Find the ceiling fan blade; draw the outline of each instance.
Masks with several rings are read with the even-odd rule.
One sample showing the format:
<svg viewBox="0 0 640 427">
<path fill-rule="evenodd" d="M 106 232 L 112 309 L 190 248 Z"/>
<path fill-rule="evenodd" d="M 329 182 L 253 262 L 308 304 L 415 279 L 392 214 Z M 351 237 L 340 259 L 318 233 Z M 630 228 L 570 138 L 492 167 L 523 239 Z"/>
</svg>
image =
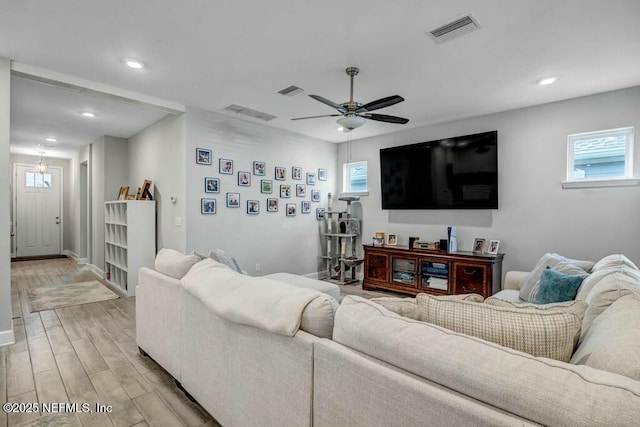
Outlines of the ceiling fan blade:
<svg viewBox="0 0 640 427">
<path fill-rule="evenodd" d="M 305 117 L 293 118 L 290 120 L 301 120 L 318 118 L 325 117 L 338 117 L 343 115 L 341 114 L 332 114 L 328 115 L 323 115 L 311 116 Z"/>
<path fill-rule="evenodd" d="M 367 119 L 384 122 L 400 124 L 405 124 L 409 122 L 409 119 L 404 118 L 395 116 L 378 114 L 361 114 L 360 116 Z"/>
<path fill-rule="evenodd" d="M 357 112 L 371 111 L 387 107 L 404 101 L 404 98 L 398 95 L 395 95 L 383 98 L 371 102 L 362 106 Z"/>
<path fill-rule="evenodd" d="M 347 109 L 338 104 L 323 97 L 316 95 L 308 94 L 310 95 L 307 95 L 313 99 L 332 107 L 341 112 L 344 113 L 348 110 Z"/>
</svg>

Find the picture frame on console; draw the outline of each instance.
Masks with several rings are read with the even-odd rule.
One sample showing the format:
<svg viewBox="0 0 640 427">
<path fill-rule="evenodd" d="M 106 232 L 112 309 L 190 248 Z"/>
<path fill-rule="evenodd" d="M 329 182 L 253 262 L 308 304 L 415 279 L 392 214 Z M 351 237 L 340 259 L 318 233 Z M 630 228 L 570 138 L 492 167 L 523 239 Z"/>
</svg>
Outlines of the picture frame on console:
<svg viewBox="0 0 640 427">
<path fill-rule="evenodd" d="M 486 241 L 486 239 L 482 238 L 476 238 L 473 245 L 473 252 L 478 253 L 483 253 Z"/>
<path fill-rule="evenodd" d="M 500 240 L 490 240 L 489 245 L 487 250 L 487 254 L 495 255 L 498 254 L 499 244 L 500 246 Z"/>
<path fill-rule="evenodd" d="M 389 233 L 387 234 L 386 245 L 389 246 L 396 246 L 397 244 L 397 234 L 395 233 Z"/>
</svg>

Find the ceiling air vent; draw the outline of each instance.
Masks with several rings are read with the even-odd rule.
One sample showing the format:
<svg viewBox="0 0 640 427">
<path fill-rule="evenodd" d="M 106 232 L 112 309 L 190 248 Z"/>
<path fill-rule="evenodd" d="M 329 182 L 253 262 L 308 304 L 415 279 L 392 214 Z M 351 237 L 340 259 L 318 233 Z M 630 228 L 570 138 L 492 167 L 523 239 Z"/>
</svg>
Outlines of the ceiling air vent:
<svg viewBox="0 0 640 427">
<path fill-rule="evenodd" d="M 239 114 L 247 116 L 253 118 L 265 121 L 269 121 L 274 119 L 277 117 L 272 115 L 258 111 L 248 108 L 233 104 L 228 106 L 224 110 L 230 111 Z"/>
<path fill-rule="evenodd" d="M 277 92 L 279 93 L 286 96 L 290 96 L 291 97 L 299 94 L 303 92 L 304 90 L 294 85 L 292 85 L 279 91 Z"/>
<path fill-rule="evenodd" d="M 438 44 L 440 44 L 453 39 L 469 33 L 480 28 L 478 22 L 470 15 L 465 15 L 465 16 L 458 18 L 430 31 L 426 34 Z"/>
</svg>

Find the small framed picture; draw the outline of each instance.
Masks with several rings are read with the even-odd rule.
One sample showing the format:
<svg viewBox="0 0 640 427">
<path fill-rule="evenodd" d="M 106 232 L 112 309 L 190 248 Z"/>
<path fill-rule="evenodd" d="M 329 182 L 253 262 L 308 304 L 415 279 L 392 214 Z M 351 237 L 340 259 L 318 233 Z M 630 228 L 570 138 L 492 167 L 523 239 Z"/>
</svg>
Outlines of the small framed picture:
<svg viewBox="0 0 640 427">
<path fill-rule="evenodd" d="M 301 213 L 304 214 L 310 214 L 311 210 L 311 205 L 310 201 L 302 201 L 301 204 Z"/>
<path fill-rule="evenodd" d="M 292 179 L 297 180 L 302 180 L 302 169 L 301 167 L 293 166 L 292 169 Z"/>
<path fill-rule="evenodd" d="M 326 181 L 327 179 L 327 169 L 320 169 L 322 168 L 318 169 L 318 175 L 317 177 L 319 181 Z"/>
<path fill-rule="evenodd" d="M 198 148 L 196 150 L 196 164 L 211 165 L 212 163 L 212 151 L 208 149 Z"/>
<path fill-rule="evenodd" d="M 278 199 L 276 198 L 267 198 L 267 212 L 277 212 L 278 210 Z"/>
<path fill-rule="evenodd" d="M 397 234 L 395 233 L 388 233 L 387 236 L 386 245 L 391 246 L 396 246 L 397 244 Z"/>
<path fill-rule="evenodd" d="M 247 214 L 255 215 L 259 214 L 259 201 L 257 200 L 247 200 Z"/>
<path fill-rule="evenodd" d="M 127 200 L 129 188 L 128 186 L 123 186 L 125 187 L 121 187 L 119 193 L 117 201 L 118 200 Z"/>
<path fill-rule="evenodd" d="M 216 199 L 205 198 L 201 198 L 201 213 L 204 214 L 216 214 Z"/>
<path fill-rule="evenodd" d="M 316 219 L 319 220 L 323 220 L 325 217 L 325 208 L 316 208 Z"/>
<path fill-rule="evenodd" d="M 296 209 L 297 205 L 294 203 L 287 203 L 286 206 L 286 216 L 296 216 Z"/>
<path fill-rule="evenodd" d="M 221 174 L 225 174 L 232 175 L 233 173 L 233 160 L 227 159 L 221 159 L 223 158 L 219 159 L 219 173 Z"/>
<path fill-rule="evenodd" d="M 280 185 L 280 197 L 283 198 L 290 198 L 291 196 L 291 185 Z"/>
<path fill-rule="evenodd" d="M 483 238 L 476 238 L 474 242 L 473 248 L 473 252 L 481 253 L 484 252 L 484 248 L 486 240 Z"/>
<path fill-rule="evenodd" d="M 209 177 L 205 177 L 205 192 L 208 193 L 219 193 L 220 191 L 220 182 L 218 178 Z"/>
<path fill-rule="evenodd" d="M 306 176 L 306 181 L 307 185 L 315 185 L 316 181 L 316 177 L 315 173 L 307 173 Z"/>
<path fill-rule="evenodd" d="M 283 167 L 275 167 L 275 180 L 286 180 L 286 169 Z"/>
<path fill-rule="evenodd" d="M 490 240 L 487 252 L 487 254 L 494 254 L 494 255 L 498 253 L 500 242 L 499 240 Z"/>
<path fill-rule="evenodd" d="M 320 190 L 311 189 L 311 201 L 314 202 L 320 202 Z"/>
<path fill-rule="evenodd" d="M 145 179 L 142 186 L 139 191 L 139 195 L 137 195 L 136 199 L 139 200 L 153 200 L 153 197 L 150 191 L 152 183 L 152 181 L 150 180 Z"/>
<path fill-rule="evenodd" d="M 374 236 L 374 239 L 378 241 L 381 245 L 385 243 L 385 236 L 386 236 L 384 232 L 376 232 Z"/>
<path fill-rule="evenodd" d="M 240 194 L 238 193 L 227 193 L 226 196 L 226 206 L 229 208 L 239 208 L 240 206 Z"/>
<path fill-rule="evenodd" d="M 266 172 L 266 166 L 265 162 L 254 161 L 253 164 L 253 174 L 256 175 L 261 176 L 265 176 Z"/>
<path fill-rule="evenodd" d="M 272 194 L 273 190 L 273 184 L 272 180 L 261 180 L 261 193 L 268 194 Z"/>
<path fill-rule="evenodd" d="M 238 185 L 241 186 L 250 186 L 251 184 L 251 174 L 248 172 L 238 172 Z"/>
<path fill-rule="evenodd" d="M 296 197 L 305 197 L 306 195 L 306 186 L 303 184 L 297 184 L 296 187 Z"/>
</svg>

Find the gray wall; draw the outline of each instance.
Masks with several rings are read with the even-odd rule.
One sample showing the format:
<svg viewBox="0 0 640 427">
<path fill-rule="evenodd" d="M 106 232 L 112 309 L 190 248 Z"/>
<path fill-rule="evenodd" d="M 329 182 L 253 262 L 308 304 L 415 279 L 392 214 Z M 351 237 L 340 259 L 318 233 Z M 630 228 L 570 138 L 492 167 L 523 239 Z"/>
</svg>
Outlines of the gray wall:
<svg viewBox="0 0 640 427">
<path fill-rule="evenodd" d="M 407 245 L 409 236 L 418 236 L 429 241 L 445 238 L 447 225 L 458 226 L 458 249 L 471 250 L 475 237 L 501 240 L 500 252 L 506 253 L 503 270 L 529 270 L 544 252 L 553 251 L 575 258 L 595 260 L 612 253 L 623 253 L 640 265 L 640 186 L 579 189 L 563 189 L 561 183 L 566 177 L 567 134 L 631 126 L 636 127 L 636 141 L 640 130 L 640 87 L 628 89 L 426 127 L 352 142 L 352 161 L 368 160 L 369 164 L 368 176 L 370 195 L 361 199 L 363 211 L 363 240 L 367 243 L 376 231 L 399 233 L 399 244 Z M 415 211 L 381 210 L 379 158 L 380 148 L 414 143 L 498 129 L 499 171 L 499 209 L 484 211 L 423 210 Z M 347 162 L 348 144 L 343 142 L 339 149 L 338 164 Z M 640 175 L 640 145 L 636 142 L 634 174 Z"/>
<path fill-rule="evenodd" d="M 337 145 L 300 135 L 197 109 L 188 109 L 186 115 L 187 145 L 186 172 L 187 176 L 186 219 L 186 251 L 206 252 L 220 248 L 237 257 L 243 268 L 254 276 L 283 270 L 298 275 L 318 272 L 318 258 L 320 254 L 319 223 L 315 218 L 315 208 L 326 206 L 327 192 L 335 192 L 337 179 Z M 304 172 L 317 172 L 317 168 L 326 168 L 328 172 L 328 181 L 319 181 L 315 187 L 307 186 L 307 195 L 304 199 L 293 196 L 289 199 L 279 198 L 279 184 L 291 184 L 295 192 L 295 184 L 303 182 L 291 180 L 291 166 L 301 166 Z M 301 200 L 310 200 L 310 192 L 312 188 L 321 190 L 321 203 L 312 203 L 312 213 L 303 215 L 299 211 L 297 217 L 285 217 L 285 203 L 296 203 L 299 210 Z M 238 187 L 237 182 L 237 171 L 252 171 L 252 161 L 266 161 L 266 177 L 252 176 L 251 187 Z M 201 215 L 200 210 L 200 200 L 205 197 L 217 198 L 218 213 L 214 215 Z M 209 166 L 195 164 L 196 148 L 206 148 L 213 150 L 213 165 Z M 221 194 L 205 194 L 204 178 L 208 176 L 221 178 Z M 234 175 L 220 175 L 218 171 L 218 161 L 220 157 L 234 160 Z M 225 207 L 226 192 L 237 192 L 241 194 L 241 207 L 236 209 Z M 245 202 L 249 199 L 260 200 L 260 215 L 247 215 Z M 260 194 L 260 178 L 272 180 L 274 185 L 273 194 Z M 278 213 L 266 213 L 266 201 L 267 197 L 280 199 Z M 286 167 L 287 181 L 274 181 L 274 166 Z M 255 264 L 261 264 L 261 272 L 255 272 Z"/>
<path fill-rule="evenodd" d="M 121 186 L 127 185 L 128 160 L 127 155 L 127 140 L 109 136 L 103 136 L 91 144 L 90 176 L 91 202 L 91 247 L 90 263 L 102 270 L 104 269 L 104 202 L 116 200 Z"/>
<path fill-rule="evenodd" d="M 91 247 L 86 248 L 86 253 L 82 253 L 83 244 L 81 240 L 87 237 L 82 235 L 81 228 L 82 223 L 81 218 L 81 214 L 91 210 L 90 202 L 92 191 L 88 193 L 89 201 L 88 205 L 84 209 L 80 206 L 81 196 L 80 181 L 81 168 L 80 164 L 87 161 L 88 173 L 88 189 L 91 189 L 91 175 L 92 171 L 90 159 L 91 146 L 87 145 L 80 150 L 78 154 L 71 159 L 70 164 L 71 175 L 70 192 L 70 221 L 69 228 L 71 235 L 70 237 L 71 241 L 70 251 L 77 256 L 89 258 Z"/>
<path fill-rule="evenodd" d="M 9 233 L 10 221 L 9 201 L 10 197 L 10 162 L 9 158 L 10 140 L 10 61 L 0 57 L 0 231 L 0 345 L 8 344 L 14 340 L 12 321 L 10 265 L 10 237 Z"/>
<path fill-rule="evenodd" d="M 73 227 L 70 220 L 72 208 L 71 205 L 72 196 L 71 179 L 71 161 L 68 159 L 62 159 L 43 157 L 47 165 L 61 167 L 63 171 L 62 183 L 63 187 L 63 199 L 62 204 L 63 214 L 62 219 L 63 223 L 62 250 L 70 250 L 72 246 L 72 231 Z M 10 157 L 11 164 L 20 163 L 35 165 L 40 160 L 40 156 L 33 156 L 17 154 L 11 154 Z M 13 167 L 10 169 L 13 171 Z"/>
<path fill-rule="evenodd" d="M 186 141 L 185 114 L 175 115 L 170 114 L 128 139 L 128 159 L 129 165 L 128 182 L 131 187 L 130 193 L 135 193 L 144 180 L 148 179 L 153 181 L 153 193 L 156 204 L 156 246 L 158 250 L 164 247 L 170 248 L 184 252 L 186 248 L 185 208 L 186 186 Z M 171 203 L 170 196 L 176 196 L 176 203 Z"/>
</svg>

